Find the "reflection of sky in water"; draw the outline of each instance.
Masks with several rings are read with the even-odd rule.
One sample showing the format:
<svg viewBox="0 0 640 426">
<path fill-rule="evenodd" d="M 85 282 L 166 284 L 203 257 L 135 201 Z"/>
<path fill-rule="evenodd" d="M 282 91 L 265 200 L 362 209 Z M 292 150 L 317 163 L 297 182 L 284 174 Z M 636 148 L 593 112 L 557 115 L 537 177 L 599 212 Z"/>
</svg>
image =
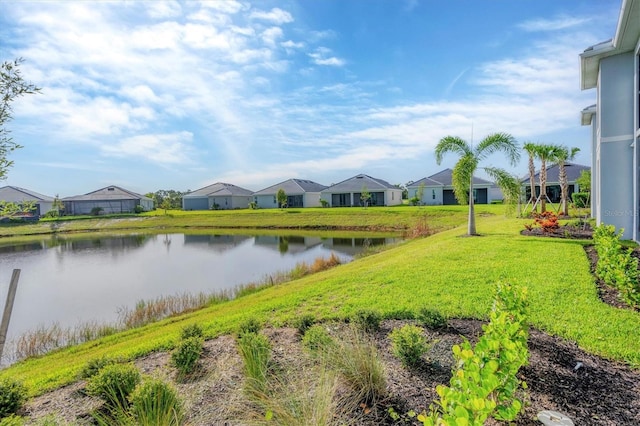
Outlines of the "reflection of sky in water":
<svg viewBox="0 0 640 426">
<path fill-rule="evenodd" d="M 274 272 L 291 270 L 297 262 L 310 262 L 319 257 L 327 257 L 333 252 L 346 262 L 368 244 L 377 245 L 393 239 L 366 239 L 283 236 L 199 235 L 141 235 L 67 240 L 60 239 L 0 248 L 0 306 L 4 306 L 12 270 L 18 268 L 22 270 L 8 334 L 10 339 L 28 330 L 57 322 L 64 327 L 90 321 L 110 322 L 117 320 L 117 310 L 121 307 L 132 307 L 140 300 L 148 300 L 163 295 L 204 292 L 208 293 L 259 280 Z"/>
</svg>

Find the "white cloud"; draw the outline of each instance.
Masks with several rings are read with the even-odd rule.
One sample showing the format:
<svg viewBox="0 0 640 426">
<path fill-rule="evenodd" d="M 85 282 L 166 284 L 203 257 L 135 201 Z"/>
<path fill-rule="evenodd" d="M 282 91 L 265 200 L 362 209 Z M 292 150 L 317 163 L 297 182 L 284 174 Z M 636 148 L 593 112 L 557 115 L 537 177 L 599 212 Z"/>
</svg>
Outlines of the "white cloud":
<svg viewBox="0 0 640 426">
<path fill-rule="evenodd" d="M 132 157 L 149 160 L 163 165 L 182 164 L 189 162 L 189 153 L 191 149 L 190 144 L 193 137 L 192 133 L 184 131 L 183 132 L 167 134 L 147 134 L 124 138 L 119 142 L 112 145 L 104 145 L 100 147 L 102 152 L 105 156 L 122 157 Z"/>
<path fill-rule="evenodd" d="M 150 17 L 156 19 L 168 18 L 172 18 L 180 16 L 182 12 L 182 9 L 179 3 L 176 1 L 161 0 L 163 1 L 158 1 L 144 2 L 147 8 L 147 12 Z"/>
<path fill-rule="evenodd" d="M 553 19 L 533 19 L 519 24 L 518 27 L 523 30 L 529 32 L 535 32 L 554 31 L 566 29 L 582 25 L 592 20 L 589 18 L 584 18 L 568 16 L 563 16 Z"/>
<path fill-rule="evenodd" d="M 249 18 L 254 19 L 268 21 L 278 25 L 293 22 L 293 18 L 290 13 L 279 8 L 274 8 L 268 12 L 259 10 L 255 10 L 250 13 Z"/>
<path fill-rule="evenodd" d="M 261 37 L 265 44 L 271 47 L 275 46 L 278 39 L 282 38 L 283 32 L 280 27 L 271 27 L 262 32 Z"/>
<path fill-rule="evenodd" d="M 345 65 L 345 60 L 334 56 L 328 56 L 331 54 L 331 50 L 325 47 L 318 47 L 314 53 L 307 54 L 312 58 L 312 62 L 317 65 L 333 66 L 340 67 Z"/>
</svg>

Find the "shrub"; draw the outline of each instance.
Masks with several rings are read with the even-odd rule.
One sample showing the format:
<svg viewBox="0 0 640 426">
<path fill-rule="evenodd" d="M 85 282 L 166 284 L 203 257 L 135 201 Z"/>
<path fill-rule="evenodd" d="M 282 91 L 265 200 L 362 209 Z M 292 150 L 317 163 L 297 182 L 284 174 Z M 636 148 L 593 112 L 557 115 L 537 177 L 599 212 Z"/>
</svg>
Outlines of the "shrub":
<svg viewBox="0 0 640 426">
<path fill-rule="evenodd" d="M 90 214 L 90 215 L 94 216 L 98 216 L 103 210 L 103 208 L 101 207 L 95 207 L 91 209 Z"/>
<path fill-rule="evenodd" d="M 423 307 L 418 312 L 417 316 L 417 320 L 423 325 L 432 329 L 446 328 L 448 325 L 447 318 L 445 317 L 438 311 Z"/>
<path fill-rule="evenodd" d="M 203 337 L 203 330 L 202 328 L 199 324 L 195 323 L 186 326 L 182 328 L 180 338 L 183 340 L 193 337 Z"/>
<path fill-rule="evenodd" d="M 128 397 L 140 381 L 140 374 L 136 367 L 132 364 L 112 364 L 106 366 L 90 379 L 87 388 L 89 394 L 99 397 L 105 401 L 108 409 L 112 410 L 119 409 L 128 406 Z"/>
<path fill-rule="evenodd" d="M 324 327 L 318 324 L 314 324 L 305 331 L 302 341 L 303 346 L 313 353 L 326 352 L 334 343 L 332 338 Z"/>
<path fill-rule="evenodd" d="M 587 192 L 577 192 L 572 194 L 572 199 L 574 204 L 576 208 L 585 208 L 589 207 L 589 195 L 591 195 Z"/>
<path fill-rule="evenodd" d="M 296 329 L 297 327 L 298 333 L 302 336 L 304 336 L 306 331 L 315 323 L 315 317 L 311 314 L 304 314 L 296 319 L 295 324 Z"/>
<path fill-rule="evenodd" d="M 358 310 L 355 314 L 352 321 L 357 325 L 364 331 L 369 332 L 377 331 L 380 329 L 380 325 L 382 318 L 379 312 L 372 310 L 366 309 Z"/>
<path fill-rule="evenodd" d="M 190 337 L 180 340 L 178 344 L 171 354 L 171 359 L 172 363 L 177 369 L 180 376 L 184 376 L 193 372 L 202 353 L 204 341 L 202 337 L 193 336 L 195 337 Z"/>
<path fill-rule="evenodd" d="M 392 331 L 389 336 L 392 343 L 392 350 L 395 356 L 398 357 L 405 366 L 414 366 L 418 365 L 421 359 L 422 355 L 426 353 L 430 347 L 424 335 L 424 330 L 416 326 L 407 324 L 400 328 Z"/>
<path fill-rule="evenodd" d="M 159 379 L 148 379 L 136 387 L 130 398 L 131 404 L 130 411 L 135 420 L 135 425 L 146 426 L 153 426 L 157 425 L 168 426 L 177 426 L 183 424 L 184 414 L 182 403 L 175 389 L 166 383 Z"/>
<path fill-rule="evenodd" d="M 529 354 L 527 345 L 528 331 L 526 320 L 526 290 L 507 284 L 498 284 L 489 323 L 483 327 L 484 333 L 473 348 L 467 339 L 460 345 L 455 345 L 453 349 L 455 364 L 450 381 L 450 386 L 438 385 L 436 391 L 440 397 L 436 407 L 431 406 L 431 414 L 427 416 L 423 414 L 418 418 L 425 426 L 449 424 L 483 425 L 489 416 L 499 420 L 512 421 L 516 418 L 522 407 L 520 395 L 526 388 L 526 384 L 518 379 L 517 374 L 520 368 L 527 363 Z"/>
<path fill-rule="evenodd" d="M 18 381 L 8 378 L 0 379 L 0 419 L 4 418 L 16 413 L 23 405 L 26 399 L 27 393 L 26 389 L 22 383 Z"/>
<path fill-rule="evenodd" d="M 144 207 L 141 205 L 136 205 L 134 208 L 134 213 L 139 214 L 145 211 Z"/>
<path fill-rule="evenodd" d="M 547 211 L 542 213 L 533 213 L 534 221 L 534 226 L 537 226 L 541 228 L 543 232 L 551 232 L 559 228 L 558 217 L 553 211 Z"/>
<path fill-rule="evenodd" d="M 329 202 L 323 199 L 321 199 L 320 202 L 321 203 L 321 207 L 325 208 L 329 207 Z"/>
<path fill-rule="evenodd" d="M 249 394 L 262 394 L 266 391 L 268 369 L 271 358 L 271 346 L 266 336 L 251 332 L 247 332 L 240 335 L 237 341 L 240 354 L 244 364 L 244 370 L 247 380 L 246 389 Z"/>
<path fill-rule="evenodd" d="M 260 331 L 262 327 L 258 320 L 252 317 L 243 321 L 239 326 L 239 331 L 238 335 L 241 336 L 247 333 L 251 333 L 256 334 Z"/>
<path fill-rule="evenodd" d="M 102 356 L 102 357 L 91 359 L 84 365 L 79 374 L 80 378 L 84 379 L 88 379 L 94 376 L 103 368 L 108 365 L 117 363 L 117 360 L 106 356 Z"/>
<path fill-rule="evenodd" d="M 0 417 L 0 426 L 22 426 L 26 423 L 23 417 L 12 414 L 13 415 L 11 415 L 7 417 Z"/>
</svg>

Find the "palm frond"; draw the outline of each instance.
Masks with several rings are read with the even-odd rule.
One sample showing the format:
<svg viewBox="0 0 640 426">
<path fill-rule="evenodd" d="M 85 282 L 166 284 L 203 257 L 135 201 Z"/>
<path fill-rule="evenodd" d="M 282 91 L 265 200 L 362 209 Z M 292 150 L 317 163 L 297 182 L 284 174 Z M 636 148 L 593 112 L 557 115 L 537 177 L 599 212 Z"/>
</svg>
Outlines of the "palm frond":
<svg viewBox="0 0 640 426">
<path fill-rule="evenodd" d="M 442 162 L 443 157 L 446 153 L 450 152 L 459 154 L 462 157 L 472 154 L 472 150 L 469 144 L 461 138 L 453 136 L 446 136 L 440 140 L 438 144 L 435 149 L 436 161 L 438 165 Z"/>
<path fill-rule="evenodd" d="M 511 135 L 507 133 L 495 133 L 486 137 L 479 143 L 475 149 L 476 155 L 480 161 L 497 152 L 503 152 L 506 156 L 512 166 L 516 166 L 520 159 L 520 148 L 515 138 Z"/>
<path fill-rule="evenodd" d="M 477 159 L 470 152 L 469 154 L 462 156 L 453 169 L 452 178 L 452 184 L 454 188 L 454 194 L 459 203 L 463 205 L 468 203 L 468 196 L 471 179 L 477 167 Z"/>
<path fill-rule="evenodd" d="M 515 176 L 512 175 L 503 169 L 490 167 L 485 167 L 484 170 L 487 174 L 496 184 L 501 190 L 505 198 L 505 202 L 508 204 L 516 203 L 521 194 L 521 187 L 519 179 Z"/>
</svg>

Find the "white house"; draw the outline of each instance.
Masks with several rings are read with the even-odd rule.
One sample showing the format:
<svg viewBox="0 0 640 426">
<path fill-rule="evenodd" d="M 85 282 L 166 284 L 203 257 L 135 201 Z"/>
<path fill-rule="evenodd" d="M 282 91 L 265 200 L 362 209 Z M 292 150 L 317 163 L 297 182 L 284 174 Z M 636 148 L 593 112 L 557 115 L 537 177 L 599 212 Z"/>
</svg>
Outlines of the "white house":
<svg viewBox="0 0 640 426">
<path fill-rule="evenodd" d="M 640 0 L 623 0 L 614 38 L 587 48 L 580 56 L 582 90 L 596 89 L 596 104 L 582 110 L 582 124 L 592 126 L 592 214 L 598 224 L 605 223 L 624 229 L 623 237 L 639 241 L 640 166 Z"/>
<path fill-rule="evenodd" d="M 53 206 L 54 198 L 49 196 L 43 195 L 33 191 L 15 186 L 5 186 L 0 188 L 0 201 L 20 204 L 27 203 L 34 203 L 36 211 L 33 213 L 37 216 L 43 216 L 54 207 Z"/>
<path fill-rule="evenodd" d="M 64 214 L 69 215 L 87 215 L 96 213 L 103 214 L 132 213 L 136 211 L 136 207 L 139 206 L 145 211 L 153 210 L 154 204 L 152 199 L 145 196 L 122 188 L 117 186 L 108 186 L 86 194 L 70 197 L 66 197 L 62 199 L 64 206 Z"/>
<path fill-rule="evenodd" d="M 289 180 L 273 185 L 269 187 L 253 193 L 253 200 L 259 208 L 278 208 L 277 193 L 281 188 L 287 196 L 287 207 L 321 207 L 320 199 L 321 191 L 328 187 L 309 180 L 295 179 L 289 179 Z"/>
<path fill-rule="evenodd" d="M 253 199 L 252 195 L 253 191 L 227 183 L 216 183 L 188 193 L 183 196 L 183 210 L 204 210 L 219 209 L 223 210 L 248 208 L 249 204 Z"/>
<path fill-rule="evenodd" d="M 558 164 L 554 164 L 546 168 L 547 173 L 546 188 L 546 192 L 548 200 L 555 204 L 561 201 L 560 171 Z M 568 162 L 564 164 L 567 178 L 569 203 L 571 200 L 571 195 L 575 192 L 579 192 L 579 186 L 576 181 L 584 171 L 589 171 L 590 167 Z M 528 200 L 530 199 L 531 184 L 529 174 L 520 181 L 525 190 L 525 199 Z M 537 197 L 540 193 L 539 178 L 540 170 L 534 175 L 535 185 L 535 193 Z"/>
<path fill-rule="evenodd" d="M 435 174 L 412 183 L 407 186 L 409 200 L 418 196 L 420 205 L 454 205 L 459 204 L 455 197 L 452 179 L 453 170 L 448 168 Z M 474 176 L 473 182 L 474 190 L 474 202 L 477 204 L 489 204 L 492 200 L 490 196 L 499 196 L 501 200 L 501 192 L 492 190 L 495 185 L 491 182 L 481 178 Z M 419 196 L 422 190 L 422 197 Z"/>
<path fill-rule="evenodd" d="M 325 201 L 330 207 L 340 207 L 363 206 L 362 193 L 365 191 L 369 193 L 370 197 L 366 204 L 370 206 L 392 206 L 402 204 L 402 189 L 383 180 L 371 177 L 364 174 L 360 174 L 331 186 L 321 191 L 321 199 Z"/>
</svg>

